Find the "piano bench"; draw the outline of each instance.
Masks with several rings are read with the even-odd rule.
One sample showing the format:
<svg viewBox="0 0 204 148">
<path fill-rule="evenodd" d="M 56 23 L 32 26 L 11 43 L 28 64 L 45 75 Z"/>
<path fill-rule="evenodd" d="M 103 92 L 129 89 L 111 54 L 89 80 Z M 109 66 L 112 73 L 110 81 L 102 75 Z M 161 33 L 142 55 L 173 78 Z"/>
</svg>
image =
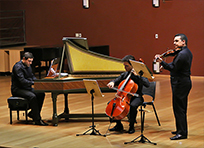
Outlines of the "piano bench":
<svg viewBox="0 0 204 148">
<path fill-rule="evenodd" d="M 7 99 L 9 110 L 10 108 L 10 124 L 12 124 L 12 111 L 17 111 L 17 120 L 19 120 L 19 111 L 25 111 L 26 124 L 28 120 L 28 115 L 27 111 L 29 110 L 29 104 L 28 100 L 24 99 L 26 98 L 18 97 L 11 97 Z"/>
</svg>

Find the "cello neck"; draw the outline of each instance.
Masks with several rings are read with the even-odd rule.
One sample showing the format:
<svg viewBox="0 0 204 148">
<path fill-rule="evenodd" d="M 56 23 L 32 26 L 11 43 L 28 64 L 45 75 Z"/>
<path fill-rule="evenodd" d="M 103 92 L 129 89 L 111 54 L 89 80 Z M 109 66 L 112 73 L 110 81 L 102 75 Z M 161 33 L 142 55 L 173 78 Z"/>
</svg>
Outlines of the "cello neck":
<svg viewBox="0 0 204 148">
<path fill-rule="evenodd" d="M 132 73 L 131 71 L 129 74 L 122 85 L 119 90 L 123 90 L 126 85 L 128 82 Z"/>
</svg>

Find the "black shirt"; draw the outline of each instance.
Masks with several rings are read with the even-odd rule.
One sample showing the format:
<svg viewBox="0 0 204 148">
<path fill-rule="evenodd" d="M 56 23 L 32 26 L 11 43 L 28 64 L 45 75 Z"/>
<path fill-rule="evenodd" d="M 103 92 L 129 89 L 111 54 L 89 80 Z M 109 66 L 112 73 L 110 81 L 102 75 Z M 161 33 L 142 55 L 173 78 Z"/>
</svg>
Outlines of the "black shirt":
<svg viewBox="0 0 204 148">
<path fill-rule="evenodd" d="M 15 90 L 16 88 L 21 89 L 31 90 L 33 88 L 31 87 L 34 83 L 35 78 L 36 79 L 32 72 L 32 70 L 31 66 L 29 67 L 28 68 L 25 64 L 24 65 L 22 61 L 18 61 L 20 62 L 17 62 L 14 66 L 12 70 L 12 77 L 11 82 L 12 80 L 11 90 Z"/>
</svg>

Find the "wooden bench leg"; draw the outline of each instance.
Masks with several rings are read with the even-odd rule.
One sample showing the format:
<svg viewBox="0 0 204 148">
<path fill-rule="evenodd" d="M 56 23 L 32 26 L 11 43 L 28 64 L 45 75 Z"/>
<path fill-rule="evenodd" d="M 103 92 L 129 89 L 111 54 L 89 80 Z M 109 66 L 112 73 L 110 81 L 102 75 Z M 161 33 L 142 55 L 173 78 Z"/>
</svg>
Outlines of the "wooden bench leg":
<svg viewBox="0 0 204 148">
<path fill-rule="evenodd" d="M 12 124 L 12 110 L 10 108 L 10 124 Z"/>
<path fill-rule="evenodd" d="M 19 120 L 19 110 L 17 110 L 17 120 Z"/>
<path fill-rule="evenodd" d="M 26 109 L 25 112 L 26 123 L 28 123 L 28 114 Z"/>
</svg>

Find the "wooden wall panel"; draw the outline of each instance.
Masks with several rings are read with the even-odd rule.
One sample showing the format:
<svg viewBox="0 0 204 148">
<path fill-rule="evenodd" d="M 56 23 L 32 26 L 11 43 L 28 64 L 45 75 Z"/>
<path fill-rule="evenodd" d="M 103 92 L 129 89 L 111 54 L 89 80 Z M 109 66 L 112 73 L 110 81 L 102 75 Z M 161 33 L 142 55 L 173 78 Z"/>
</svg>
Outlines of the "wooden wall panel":
<svg viewBox="0 0 204 148">
<path fill-rule="evenodd" d="M 0 64 L 1 62 L 0 67 L 0 72 L 9 72 L 9 56 L 8 52 L 7 52 L 4 50 L 0 50 Z"/>
</svg>

